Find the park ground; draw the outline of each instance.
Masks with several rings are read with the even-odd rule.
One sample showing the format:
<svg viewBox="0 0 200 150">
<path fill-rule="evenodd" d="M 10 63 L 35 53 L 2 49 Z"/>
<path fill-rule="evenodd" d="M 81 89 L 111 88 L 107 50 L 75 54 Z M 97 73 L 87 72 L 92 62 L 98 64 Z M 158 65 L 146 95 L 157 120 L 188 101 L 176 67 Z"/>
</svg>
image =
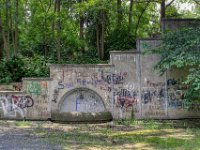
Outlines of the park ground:
<svg viewBox="0 0 200 150">
<path fill-rule="evenodd" d="M 0 120 L 0 150 L 5 150 L 60 150 L 64 149 L 69 150 L 129 150 L 135 149 L 140 150 L 152 150 L 156 149 L 160 150 L 196 150 L 200 149 L 200 120 L 194 119 L 190 120 L 185 120 L 124 120 L 98 124 L 67 124 L 55 123 L 48 121 L 10 121 Z"/>
</svg>

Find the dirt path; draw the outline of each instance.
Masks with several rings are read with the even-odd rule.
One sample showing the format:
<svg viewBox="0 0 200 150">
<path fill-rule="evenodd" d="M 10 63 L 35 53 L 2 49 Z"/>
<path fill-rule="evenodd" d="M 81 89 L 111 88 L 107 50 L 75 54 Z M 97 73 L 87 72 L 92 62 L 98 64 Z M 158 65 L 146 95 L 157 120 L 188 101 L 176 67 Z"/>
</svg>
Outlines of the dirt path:
<svg viewBox="0 0 200 150">
<path fill-rule="evenodd" d="M 58 144 L 51 144 L 45 141 L 45 137 L 38 135 L 35 134 L 34 131 L 35 130 L 37 125 L 35 124 L 28 126 L 24 125 L 21 123 L 23 125 L 18 124 L 15 123 L 17 122 L 7 121 L 0 121 L 0 150 L 60 150 L 63 148 Z"/>
</svg>

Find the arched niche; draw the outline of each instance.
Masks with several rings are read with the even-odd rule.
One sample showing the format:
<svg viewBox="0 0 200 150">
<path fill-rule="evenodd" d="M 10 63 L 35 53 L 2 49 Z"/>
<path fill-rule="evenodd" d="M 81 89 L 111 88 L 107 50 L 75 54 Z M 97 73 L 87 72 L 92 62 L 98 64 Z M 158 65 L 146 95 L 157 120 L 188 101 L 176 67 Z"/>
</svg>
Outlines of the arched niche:
<svg viewBox="0 0 200 150">
<path fill-rule="evenodd" d="M 83 113 L 94 112 L 98 113 L 101 112 L 105 112 L 106 110 L 105 104 L 104 103 L 100 95 L 94 91 L 90 89 L 86 88 L 77 88 L 70 91 L 65 94 L 64 95 L 61 99 L 60 103 L 59 104 L 59 110 L 61 113 L 72 112 L 85 112 Z"/>
<path fill-rule="evenodd" d="M 108 111 L 107 111 L 103 100 L 99 94 L 92 90 L 87 88 L 76 88 L 66 93 L 61 99 L 58 105 L 58 111 L 53 111 L 51 115 L 51 119 L 52 121 L 61 122 L 104 122 L 111 121 L 112 119 L 112 114 Z"/>
</svg>

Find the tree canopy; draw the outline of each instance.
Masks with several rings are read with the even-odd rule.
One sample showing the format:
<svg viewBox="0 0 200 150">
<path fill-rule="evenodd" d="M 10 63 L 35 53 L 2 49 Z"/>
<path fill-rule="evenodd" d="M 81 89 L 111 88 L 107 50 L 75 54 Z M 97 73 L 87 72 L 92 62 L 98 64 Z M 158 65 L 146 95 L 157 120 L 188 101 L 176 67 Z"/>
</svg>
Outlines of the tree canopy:
<svg viewBox="0 0 200 150">
<path fill-rule="evenodd" d="M 179 11 L 175 4 L 179 1 L 173 0 L 0 0 L 0 67 L 4 67 L 6 71 L 2 72 L 0 82 L 11 81 L 19 81 L 22 76 L 47 76 L 48 74 L 47 63 L 104 63 L 108 59 L 109 51 L 116 50 L 126 50 L 136 48 L 136 38 L 148 37 L 155 33 L 160 33 L 160 19 L 163 17 L 182 17 L 190 15 L 194 17 L 191 12 L 184 13 Z M 15 79 L 9 74 L 12 74 L 12 69 L 16 69 L 17 66 L 20 71 L 20 66 L 24 66 Z M 18 66 L 10 65 L 9 69 L 7 64 L 14 64 L 15 62 L 22 61 L 22 65 Z M 189 3 L 193 3 L 197 6 L 199 6 L 194 0 Z M 196 7 L 196 12 L 198 13 L 200 7 Z M 10 77 L 5 77 L 6 73 Z M 47 71 L 41 71 L 45 69 Z"/>
</svg>

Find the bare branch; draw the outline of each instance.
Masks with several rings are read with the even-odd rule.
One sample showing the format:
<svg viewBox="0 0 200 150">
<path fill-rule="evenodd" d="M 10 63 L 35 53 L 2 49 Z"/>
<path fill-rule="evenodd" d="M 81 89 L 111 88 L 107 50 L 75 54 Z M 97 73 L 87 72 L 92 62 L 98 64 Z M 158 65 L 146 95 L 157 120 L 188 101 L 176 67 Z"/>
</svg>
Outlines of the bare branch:
<svg viewBox="0 0 200 150">
<path fill-rule="evenodd" d="M 200 5 L 200 1 L 198 0 L 193 0 L 196 4 Z"/>
<path fill-rule="evenodd" d="M 176 0 L 171 0 L 171 2 L 169 2 L 166 6 L 166 8 L 170 6 L 171 6 L 171 4 Z"/>
<path fill-rule="evenodd" d="M 153 2 L 160 3 L 162 1 L 158 0 L 135 0 L 134 3 L 140 3 L 149 2 Z"/>
</svg>

